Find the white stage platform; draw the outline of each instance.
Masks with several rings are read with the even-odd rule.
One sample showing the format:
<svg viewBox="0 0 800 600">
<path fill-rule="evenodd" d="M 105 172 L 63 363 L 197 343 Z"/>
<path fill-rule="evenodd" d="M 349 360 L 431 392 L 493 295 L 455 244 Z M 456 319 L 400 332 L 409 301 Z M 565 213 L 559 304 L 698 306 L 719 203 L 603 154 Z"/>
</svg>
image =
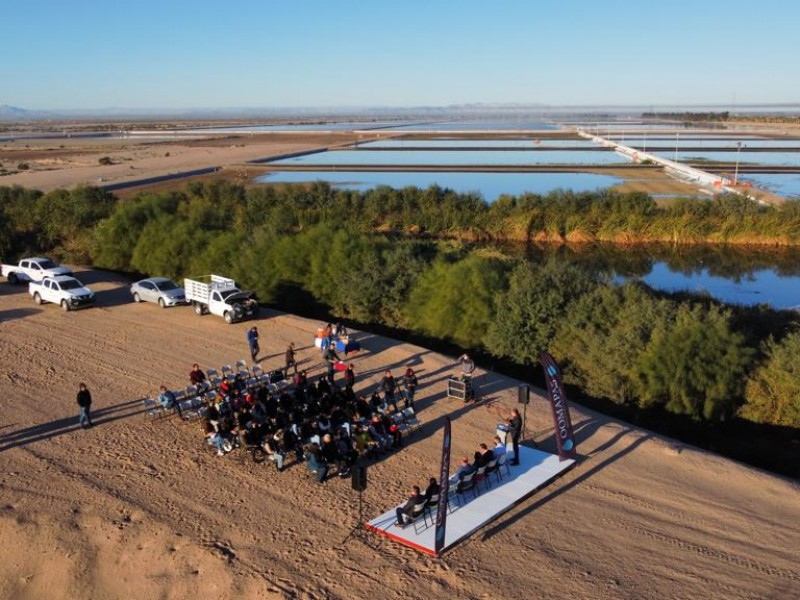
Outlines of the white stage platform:
<svg viewBox="0 0 800 600">
<path fill-rule="evenodd" d="M 463 494 L 464 504 L 453 494 L 447 519 L 443 552 L 453 546 L 530 496 L 576 465 L 574 460 L 559 461 L 559 457 L 536 449 L 520 446 L 520 465 L 511 467 L 511 476 L 503 466 L 502 479 L 498 484 L 496 476 L 492 473 L 491 486 L 487 491 L 485 483 L 480 484 L 480 494 L 474 499 L 471 491 Z M 396 526 L 396 509 L 399 504 L 364 525 L 367 529 L 434 557 L 435 513 L 428 517 L 427 527 L 421 517 L 414 523 L 403 528 Z M 455 487 L 451 485 L 451 493 Z"/>
</svg>

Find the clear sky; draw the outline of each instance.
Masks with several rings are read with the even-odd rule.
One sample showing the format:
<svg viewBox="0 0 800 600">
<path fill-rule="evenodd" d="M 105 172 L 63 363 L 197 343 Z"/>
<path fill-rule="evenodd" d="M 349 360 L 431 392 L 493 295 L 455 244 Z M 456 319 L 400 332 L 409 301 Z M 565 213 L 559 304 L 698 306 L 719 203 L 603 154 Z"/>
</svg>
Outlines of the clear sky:
<svg viewBox="0 0 800 600">
<path fill-rule="evenodd" d="M 273 107 L 298 106 L 433 106 L 478 102 L 569 104 L 727 104 L 800 102 L 800 3 L 795 0 L 637 0 L 453 0 L 362 0 L 140 1 L 31 0 L 4 3 L 0 16 L 0 103 L 31 109 Z"/>
</svg>

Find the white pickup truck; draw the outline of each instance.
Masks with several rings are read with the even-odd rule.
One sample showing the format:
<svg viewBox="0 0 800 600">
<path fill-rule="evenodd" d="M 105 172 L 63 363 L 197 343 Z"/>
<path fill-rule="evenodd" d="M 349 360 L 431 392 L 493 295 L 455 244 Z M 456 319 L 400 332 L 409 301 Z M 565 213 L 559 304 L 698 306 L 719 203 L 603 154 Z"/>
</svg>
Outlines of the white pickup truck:
<svg viewBox="0 0 800 600">
<path fill-rule="evenodd" d="M 95 301 L 95 294 L 78 280 L 73 277 L 61 275 L 54 277 L 46 277 L 40 282 L 29 282 L 29 293 L 37 304 L 48 302 L 60 305 L 64 312 L 93 305 Z"/>
<path fill-rule="evenodd" d="M 196 314 L 202 315 L 208 312 L 223 317 L 227 323 L 231 324 L 249 318 L 257 318 L 259 308 L 252 291 L 241 291 L 232 279 L 213 274 L 192 279 L 186 278 L 184 284 L 186 299 L 194 305 Z"/>
<path fill-rule="evenodd" d="M 69 268 L 60 266 L 49 258 L 35 257 L 21 259 L 17 265 L 10 265 L 4 264 L 0 265 L 0 274 L 13 284 L 20 282 L 40 281 L 45 277 L 53 277 L 61 275 L 70 275 L 71 271 Z"/>
</svg>

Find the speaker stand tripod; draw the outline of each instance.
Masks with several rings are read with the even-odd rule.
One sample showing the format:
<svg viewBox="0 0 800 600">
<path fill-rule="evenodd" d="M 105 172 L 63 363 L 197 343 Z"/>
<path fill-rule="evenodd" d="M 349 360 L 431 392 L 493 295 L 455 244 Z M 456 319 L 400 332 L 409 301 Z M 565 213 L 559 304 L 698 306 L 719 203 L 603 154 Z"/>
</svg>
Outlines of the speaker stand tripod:
<svg viewBox="0 0 800 600">
<path fill-rule="evenodd" d="M 527 439 L 527 408 L 528 404 L 526 402 L 523 406 L 522 425 L 522 433 L 521 440 L 523 441 Z M 531 436 L 530 440 L 535 448 L 539 447 L 535 439 L 535 430 Z"/>
<path fill-rule="evenodd" d="M 358 518 L 357 522 L 345 538 L 340 545 L 344 545 L 352 538 L 358 537 L 364 541 L 366 536 L 366 530 L 364 526 L 363 509 L 363 489 L 358 489 Z"/>
</svg>

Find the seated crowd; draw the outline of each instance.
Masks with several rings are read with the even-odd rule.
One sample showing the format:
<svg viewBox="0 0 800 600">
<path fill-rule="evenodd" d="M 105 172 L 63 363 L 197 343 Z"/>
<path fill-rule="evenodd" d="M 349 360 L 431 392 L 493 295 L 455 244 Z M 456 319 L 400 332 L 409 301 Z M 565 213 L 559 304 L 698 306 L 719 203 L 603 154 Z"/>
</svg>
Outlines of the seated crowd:
<svg viewBox="0 0 800 600">
<path fill-rule="evenodd" d="M 278 471 L 283 471 L 287 456 L 293 455 L 296 462 L 305 461 L 319 483 L 324 483 L 333 470 L 341 477 L 347 476 L 358 457 L 374 458 L 402 447 L 402 434 L 398 417 L 393 419 L 388 405 L 377 391 L 368 399 L 353 392 L 353 378 L 345 378 L 345 388 L 338 386 L 331 377 L 322 376 L 315 382 L 309 381 L 304 370 L 295 374 L 290 384 L 279 390 L 267 385 L 248 385 L 246 376 L 237 374 L 222 381 L 201 411 L 204 431 L 209 444 L 215 447 L 220 457 L 237 446 L 253 451 L 253 457 L 263 454 L 276 464 Z M 189 379 L 202 383 L 207 378 L 195 364 Z M 168 399 L 159 397 L 164 405 L 177 405 Z"/>
</svg>

